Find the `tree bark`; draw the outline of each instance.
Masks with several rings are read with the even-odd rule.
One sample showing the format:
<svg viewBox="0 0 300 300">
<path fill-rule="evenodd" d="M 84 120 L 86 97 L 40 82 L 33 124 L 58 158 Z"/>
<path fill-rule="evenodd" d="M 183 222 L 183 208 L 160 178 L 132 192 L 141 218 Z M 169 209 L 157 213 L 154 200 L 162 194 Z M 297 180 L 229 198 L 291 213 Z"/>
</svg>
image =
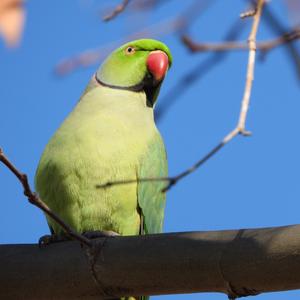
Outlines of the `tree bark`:
<svg viewBox="0 0 300 300">
<path fill-rule="evenodd" d="M 83 247 L 76 241 L 53 244 L 40 249 L 35 245 L 0 245 L 0 299 L 107 299 L 133 295 L 148 295 L 205 292 L 217 292 L 226 293 L 231 298 L 267 292 L 300 289 L 300 225 L 282 227 L 203 232 L 172 233 L 142 236 L 104 238 L 96 240 L 92 248 Z"/>
</svg>

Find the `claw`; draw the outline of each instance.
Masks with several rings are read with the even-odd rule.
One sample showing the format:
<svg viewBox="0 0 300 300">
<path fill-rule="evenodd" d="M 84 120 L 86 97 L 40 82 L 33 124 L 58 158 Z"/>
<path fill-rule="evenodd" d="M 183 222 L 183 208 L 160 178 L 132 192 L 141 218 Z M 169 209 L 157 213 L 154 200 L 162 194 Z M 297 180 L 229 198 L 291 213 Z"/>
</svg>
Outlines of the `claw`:
<svg viewBox="0 0 300 300">
<path fill-rule="evenodd" d="M 41 248 L 50 245 L 50 244 L 60 242 L 67 241 L 68 239 L 67 237 L 54 234 L 50 235 L 45 235 L 40 238 L 38 242 L 39 248 Z"/>
</svg>

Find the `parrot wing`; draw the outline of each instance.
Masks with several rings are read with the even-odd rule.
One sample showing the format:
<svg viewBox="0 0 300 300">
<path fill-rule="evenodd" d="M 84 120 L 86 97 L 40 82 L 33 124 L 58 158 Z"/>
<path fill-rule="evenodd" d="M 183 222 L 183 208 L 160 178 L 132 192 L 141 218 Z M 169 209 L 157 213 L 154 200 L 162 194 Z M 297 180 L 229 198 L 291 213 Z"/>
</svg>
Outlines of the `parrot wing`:
<svg viewBox="0 0 300 300">
<path fill-rule="evenodd" d="M 138 208 L 140 209 L 141 219 L 141 234 L 150 234 L 162 232 L 166 195 L 162 191 L 166 184 L 164 181 L 156 181 L 144 182 L 140 181 L 137 186 L 138 198 Z M 137 175 L 137 179 L 150 178 L 167 177 L 168 171 L 166 153 L 165 148 L 160 134 L 157 131 L 157 133 L 149 144 L 144 154 L 143 160 L 140 164 Z"/>
</svg>

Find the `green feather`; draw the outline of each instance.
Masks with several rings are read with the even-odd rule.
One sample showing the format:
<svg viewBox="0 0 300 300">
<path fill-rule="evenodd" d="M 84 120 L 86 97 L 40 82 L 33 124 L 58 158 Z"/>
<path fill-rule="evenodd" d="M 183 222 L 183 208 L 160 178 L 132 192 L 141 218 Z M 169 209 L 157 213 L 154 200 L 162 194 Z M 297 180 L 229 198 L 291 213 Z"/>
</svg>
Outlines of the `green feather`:
<svg viewBox="0 0 300 300">
<path fill-rule="evenodd" d="M 163 142 L 154 122 L 153 111 L 153 106 L 149 104 L 149 95 L 145 92 L 143 85 L 145 78 L 149 78 L 146 62 L 150 52 L 156 50 L 164 51 L 168 55 L 170 65 L 172 60 L 169 50 L 165 45 L 158 41 L 150 40 L 137 40 L 124 45 L 112 53 L 99 69 L 87 87 L 77 105 L 53 136 L 46 147 L 40 160 L 35 179 L 36 189 L 45 203 L 67 223 L 78 232 L 101 230 L 111 230 L 123 235 L 133 235 L 149 233 L 157 233 L 162 231 L 165 202 L 165 195 L 161 191 L 165 184 L 164 182 L 142 182 L 138 180 L 143 178 L 167 176 L 167 161 Z M 47 217 L 50 228 L 55 234 L 63 234 L 62 228 L 50 218 Z M 159 91 L 161 82 L 150 85 L 153 105 Z M 132 184 L 119 184 L 104 188 L 96 187 L 108 183 L 118 181 L 135 180 Z M 135 51 L 133 55 L 127 55 L 126 50 L 128 46 L 134 47 Z M 138 85 L 140 89 L 131 89 Z"/>
<path fill-rule="evenodd" d="M 167 46 L 160 42 L 155 40 L 147 39 L 142 39 L 134 41 L 128 43 L 115 50 L 104 62 L 96 74 L 98 79 L 105 84 L 117 87 L 130 87 L 138 85 L 143 79 L 147 73 L 145 60 L 146 61 L 148 55 L 151 51 L 158 50 L 164 51 L 168 55 L 169 61 L 169 68 L 172 62 L 172 57 L 170 51 Z M 135 48 L 135 52 L 134 55 L 127 55 L 125 51 L 129 46 Z"/>
<path fill-rule="evenodd" d="M 162 232 L 164 213 L 165 203 L 166 197 L 162 190 L 165 186 L 165 182 L 161 181 L 145 182 L 140 181 L 138 185 L 138 203 L 141 209 L 144 219 L 144 230 L 146 234 L 153 234 Z M 137 177 L 140 179 L 149 178 L 166 177 L 168 173 L 167 166 L 166 154 L 163 142 L 159 134 L 156 134 L 151 143 L 149 143 L 139 168 Z"/>
<path fill-rule="evenodd" d="M 146 106 L 145 94 L 121 90 L 116 90 L 100 86 L 93 89 L 83 96 L 74 110 L 51 139 L 44 152 L 39 165 L 36 176 L 36 187 L 42 199 L 70 225 L 80 232 L 92 230 L 112 230 L 125 235 L 139 234 L 140 218 L 137 207 L 137 183 L 112 186 L 108 188 L 99 188 L 95 186 L 111 182 L 132 179 L 137 179 L 138 168 L 142 162 L 142 157 L 158 134 L 153 121 L 153 110 Z M 53 220 L 47 219 L 55 233 L 61 234 L 62 230 Z"/>
</svg>

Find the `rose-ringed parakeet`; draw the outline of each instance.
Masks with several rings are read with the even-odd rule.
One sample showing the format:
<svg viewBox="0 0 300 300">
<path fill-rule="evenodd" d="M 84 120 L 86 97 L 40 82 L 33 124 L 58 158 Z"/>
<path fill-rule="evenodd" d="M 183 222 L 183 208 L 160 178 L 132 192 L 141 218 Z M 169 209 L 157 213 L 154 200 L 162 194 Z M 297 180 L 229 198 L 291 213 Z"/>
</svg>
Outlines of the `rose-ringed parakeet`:
<svg viewBox="0 0 300 300">
<path fill-rule="evenodd" d="M 56 132 L 46 147 L 39 163 L 35 179 L 36 189 L 44 202 L 68 224 L 80 233 L 91 231 L 113 231 L 123 235 L 134 235 L 161 232 L 165 205 L 165 194 L 160 192 L 166 183 L 157 181 L 149 182 L 139 182 L 138 178 L 167 177 L 167 162 L 163 141 L 155 125 L 153 111 L 162 82 L 172 61 L 169 49 L 161 42 L 149 39 L 142 39 L 127 43 L 116 50 L 105 60 L 91 80 L 75 108 Z M 63 235 L 63 229 L 49 217 L 48 222 L 52 233 Z M 106 188 L 96 188 L 106 183 L 137 179 L 134 183 L 113 185 Z"/>
</svg>

